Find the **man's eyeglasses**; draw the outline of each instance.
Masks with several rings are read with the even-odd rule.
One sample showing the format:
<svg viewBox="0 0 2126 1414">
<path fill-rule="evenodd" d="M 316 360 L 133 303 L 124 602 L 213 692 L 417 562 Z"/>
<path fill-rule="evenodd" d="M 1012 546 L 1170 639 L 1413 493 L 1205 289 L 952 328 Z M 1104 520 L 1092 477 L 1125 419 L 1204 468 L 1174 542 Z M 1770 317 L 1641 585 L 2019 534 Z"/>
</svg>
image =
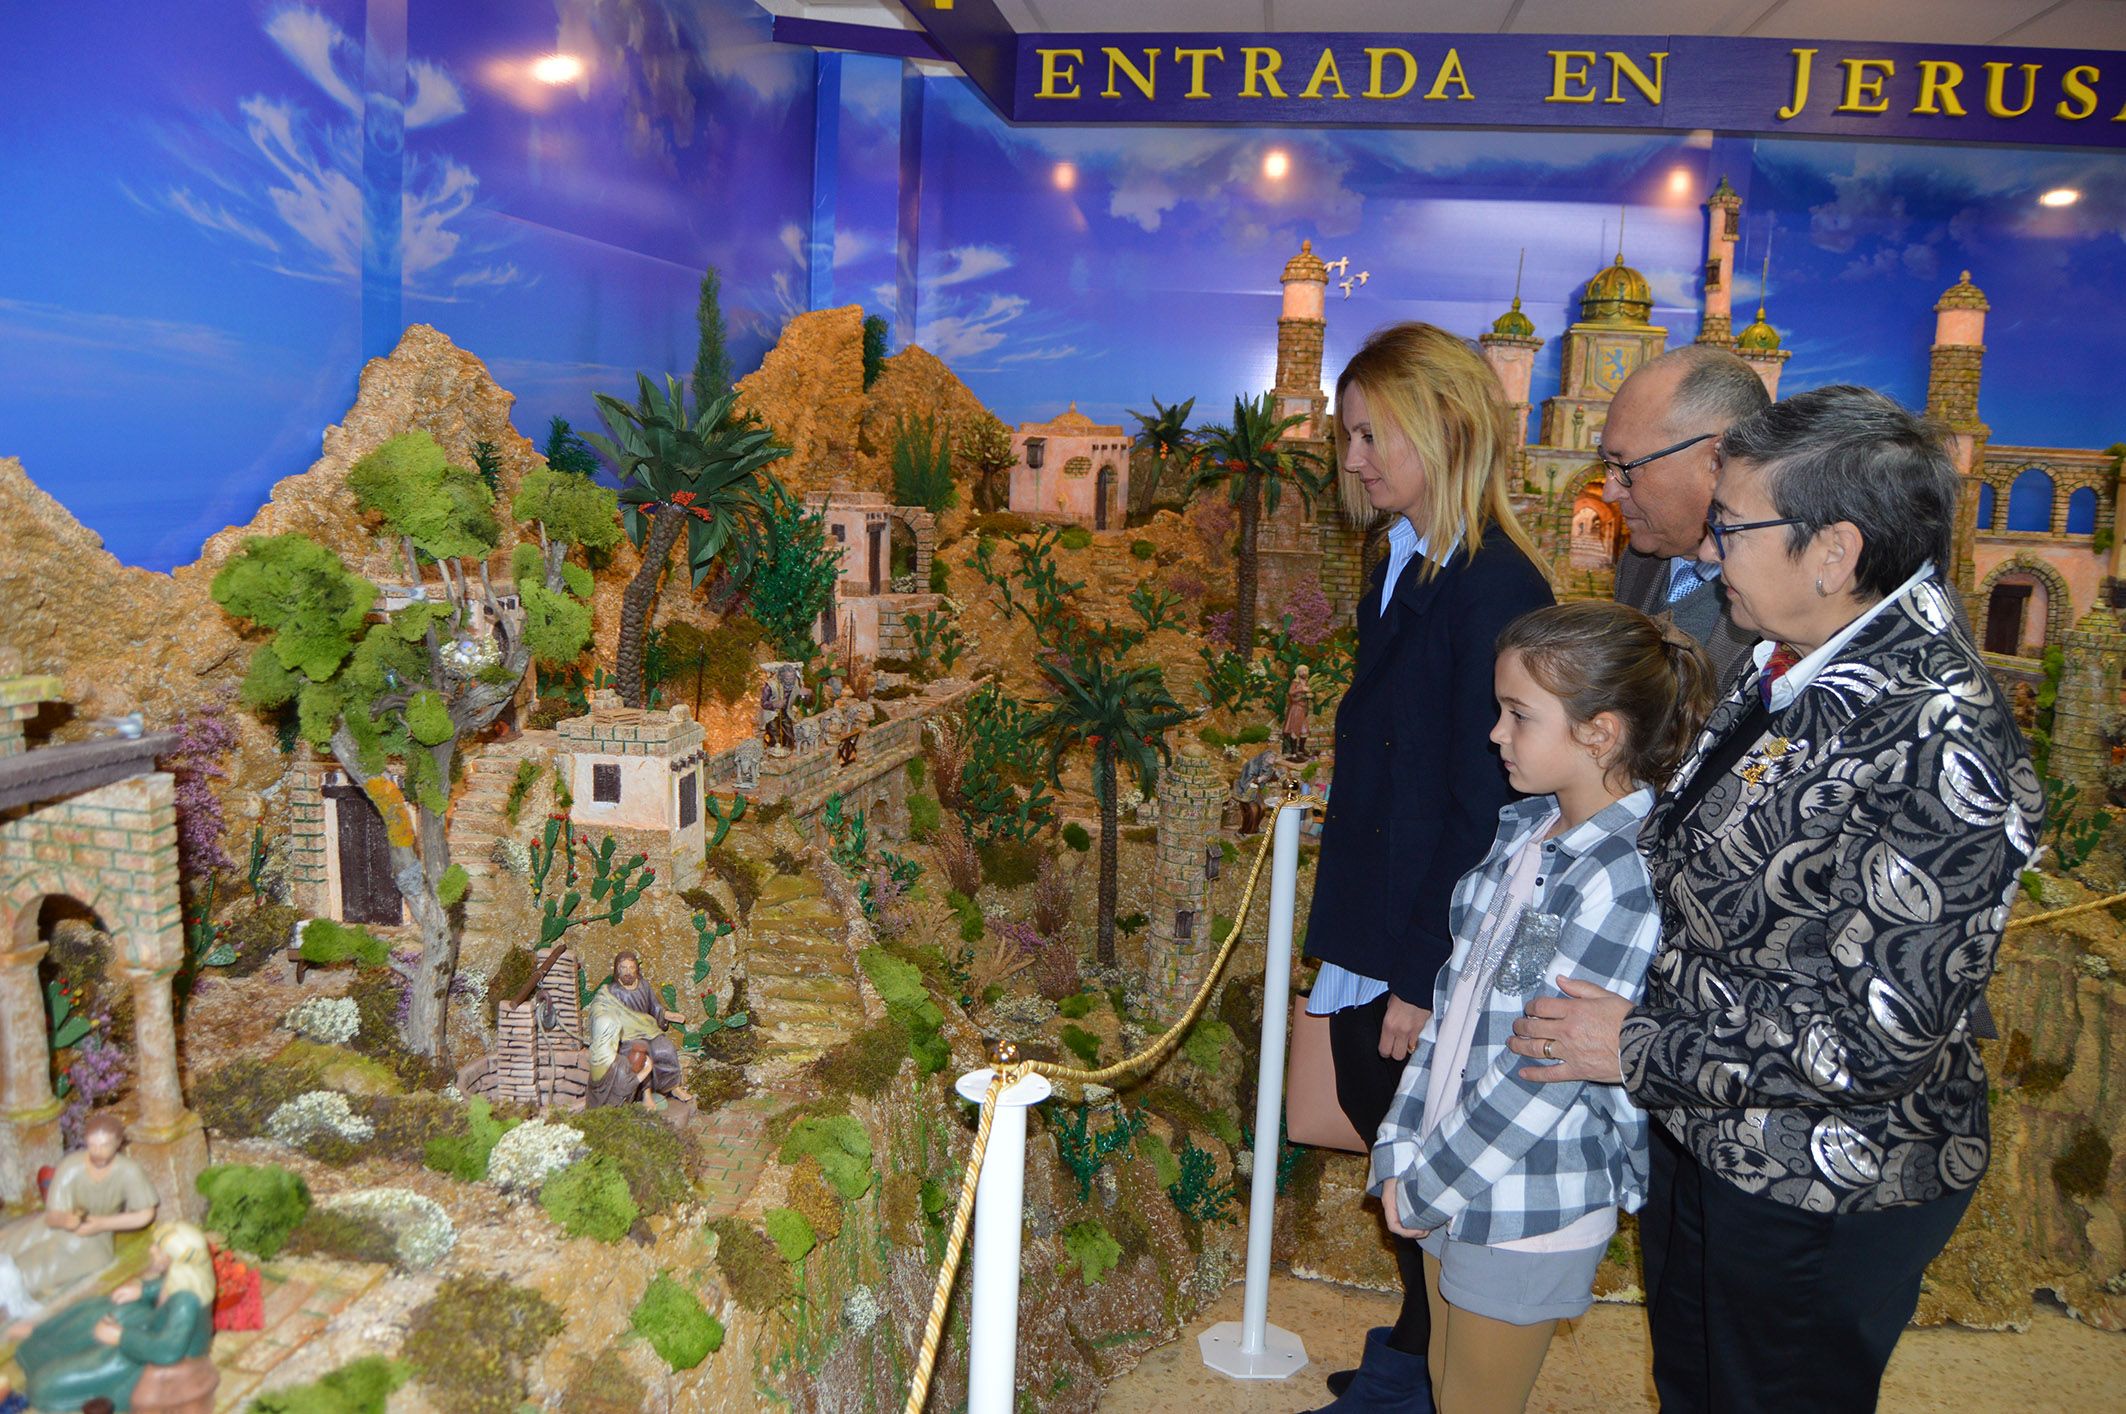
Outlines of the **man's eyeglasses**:
<svg viewBox="0 0 2126 1414">
<path fill-rule="evenodd" d="M 1603 457 L 1601 463 L 1607 473 L 1615 477 L 1624 489 L 1629 490 L 1633 485 L 1633 473 L 1639 468 L 1652 462 L 1671 455 L 1714 437 L 1713 433 L 1701 434 L 1628 462 L 1619 462 Z"/>
<path fill-rule="evenodd" d="M 1708 519 L 1705 524 L 1706 531 L 1713 540 L 1717 558 L 1725 560 L 1725 539 L 1736 533 L 1755 529 L 1805 524 L 1801 518 L 1789 517 L 1739 523 L 1724 523 Z"/>
</svg>

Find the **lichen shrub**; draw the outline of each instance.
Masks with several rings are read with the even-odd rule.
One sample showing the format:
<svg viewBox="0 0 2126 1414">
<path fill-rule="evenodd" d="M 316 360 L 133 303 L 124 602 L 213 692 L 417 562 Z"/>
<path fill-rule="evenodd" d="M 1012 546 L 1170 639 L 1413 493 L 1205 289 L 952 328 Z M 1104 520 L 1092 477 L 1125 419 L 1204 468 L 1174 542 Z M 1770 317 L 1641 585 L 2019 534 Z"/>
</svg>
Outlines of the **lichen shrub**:
<svg viewBox="0 0 2126 1414">
<path fill-rule="evenodd" d="M 445 1279 L 432 1298 L 413 1312 L 402 1352 L 439 1414 L 514 1414 L 527 1395 L 526 1375 L 531 1362 L 565 1326 L 561 1312 L 536 1292 L 490 1276 L 472 1274 Z"/>
</svg>

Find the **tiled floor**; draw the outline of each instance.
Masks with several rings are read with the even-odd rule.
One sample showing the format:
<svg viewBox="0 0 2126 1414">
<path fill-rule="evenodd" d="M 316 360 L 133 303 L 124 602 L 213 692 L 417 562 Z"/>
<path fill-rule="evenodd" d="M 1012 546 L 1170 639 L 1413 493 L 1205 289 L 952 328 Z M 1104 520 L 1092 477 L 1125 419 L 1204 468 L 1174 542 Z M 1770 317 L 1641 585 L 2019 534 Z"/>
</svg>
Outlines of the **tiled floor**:
<svg viewBox="0 0 2126 1414">
<path fill-rule="evenodd" d="M 1890 1365 L 1880 1406 L 1886 1414 L 1970 1414 L 2126 1411 L 2126 1336 L 2090 1330 L 2051 1308 L 2040 1308 L 2029 1332 L 2017 1334 L 1934 1329 L 1908 1331 Z M 1269 1414 L 1312 1409 L 1328 1402 L 1321 1379 L 1329 1370 L 1353 1364 L 1367 1327 L 1392 1322 L 1397 1302 L 1388 1296 L 1280 1275 L 1273 1277 L 1269 1306 L 1270 1323 L 1302 1334 L 1312 1363 L 1285 1382 L 1237 1383 L 1202 1366 L 1196 1334 L 1213 1323 L 1240 1318 L 1242 1290 L 1236 1283 L 1184 1337 L 1149 1354 L 1137 1368 L 1112 1384 L 1100 1407 L 1104 1414 L 1172 1414 L 1179 1410 Z M 1638 1306 L 1598 1305 L 1554 1341 L 1529 1407 L 1531 1414 L 1633 1414 L 1654 1409 L 1643 1314 Z"/>
</svg>

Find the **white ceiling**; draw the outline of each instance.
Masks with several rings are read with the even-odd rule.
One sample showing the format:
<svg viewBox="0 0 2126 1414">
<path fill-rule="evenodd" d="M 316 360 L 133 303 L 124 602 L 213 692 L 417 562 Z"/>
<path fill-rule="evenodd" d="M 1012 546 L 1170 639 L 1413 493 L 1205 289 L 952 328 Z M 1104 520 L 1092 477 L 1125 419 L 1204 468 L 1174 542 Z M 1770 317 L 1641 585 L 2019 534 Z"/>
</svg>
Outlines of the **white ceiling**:
<svg viewBox="0 0 2126 1414">
<path fill-rule="evenodd" d="M 1668 34 L 2126 50 L 2126 0 L 1776 0 L 1423 0 L 996 0 L 1005 18 L 1021 33 L 1064 31 L 1170 31 L 1193 32 L 1308 31 L 1561 34 Z M 851 23 L 918 28 L 898 0 L 759 0 L 770 12 Z"/>
</svg>

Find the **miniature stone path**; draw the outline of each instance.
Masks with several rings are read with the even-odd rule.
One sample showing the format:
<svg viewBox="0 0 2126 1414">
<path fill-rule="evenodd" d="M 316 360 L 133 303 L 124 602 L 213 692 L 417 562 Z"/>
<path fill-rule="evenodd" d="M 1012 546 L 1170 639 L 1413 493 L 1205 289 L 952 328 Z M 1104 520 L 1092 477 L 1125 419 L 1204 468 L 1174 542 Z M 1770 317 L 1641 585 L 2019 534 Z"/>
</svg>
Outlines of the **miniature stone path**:
<svg viewBox="0 0 2126 1414">
<path fill-rule="evenodd" d="M 495 841 L 513 832 L 505 813 L 508 796 L 521 761 L 549 756 L 556 748 L 558 739 L 552 732 L 526 732 L 512 739 L 488 745 L 466 760 L 464 777 L 451 802 L 446 833 L 451 861 L 464 868 L 470 879 L 462 934 L 468 938 L 488 938 L 500 925 L 490 921 L 487 914 L 498 906 L 491 886 L 501 871 L 491 857 Z"/>
<path fill-rule="evenodd" d="M 864 1014 L 842 916 L 815 880 L 806 875 L 776 875 L 766 883 L 748 918 L 749 939 L 746 950 L 747 1004 L 763 1045 L 762 1062 L 794 1067 L 817 1059 L 826 1049 L 848 1038 L 862 1023 Z"/>
<path fill-rule="evenodd" d="M 216 1414 L 237 1410 L 257 1392 L 273 1369 L 324 1330 L 328 1321 L 378 1284 L 387 1269 L 381 1265 L 297 1261 L 263 1265 L 263 1329 L 257 1332 L 224 1332 L 216 1336 L 210 1353 L 222 1377 L 214 1399 Z"/>
<path fill-rule="evenodd" d="M 694 1121 L 692 1131 L 700 1148 L 702 1169 L 699 1191 L 708 1206 L 707 1222 L 735 1214 L 749 1198 L 776 1146 L 771 1133 L 771 1120 L 783 1110 L 787 1101 L 774 1095 L 758 1094 L 734 1102 Z"/>
</svg>

